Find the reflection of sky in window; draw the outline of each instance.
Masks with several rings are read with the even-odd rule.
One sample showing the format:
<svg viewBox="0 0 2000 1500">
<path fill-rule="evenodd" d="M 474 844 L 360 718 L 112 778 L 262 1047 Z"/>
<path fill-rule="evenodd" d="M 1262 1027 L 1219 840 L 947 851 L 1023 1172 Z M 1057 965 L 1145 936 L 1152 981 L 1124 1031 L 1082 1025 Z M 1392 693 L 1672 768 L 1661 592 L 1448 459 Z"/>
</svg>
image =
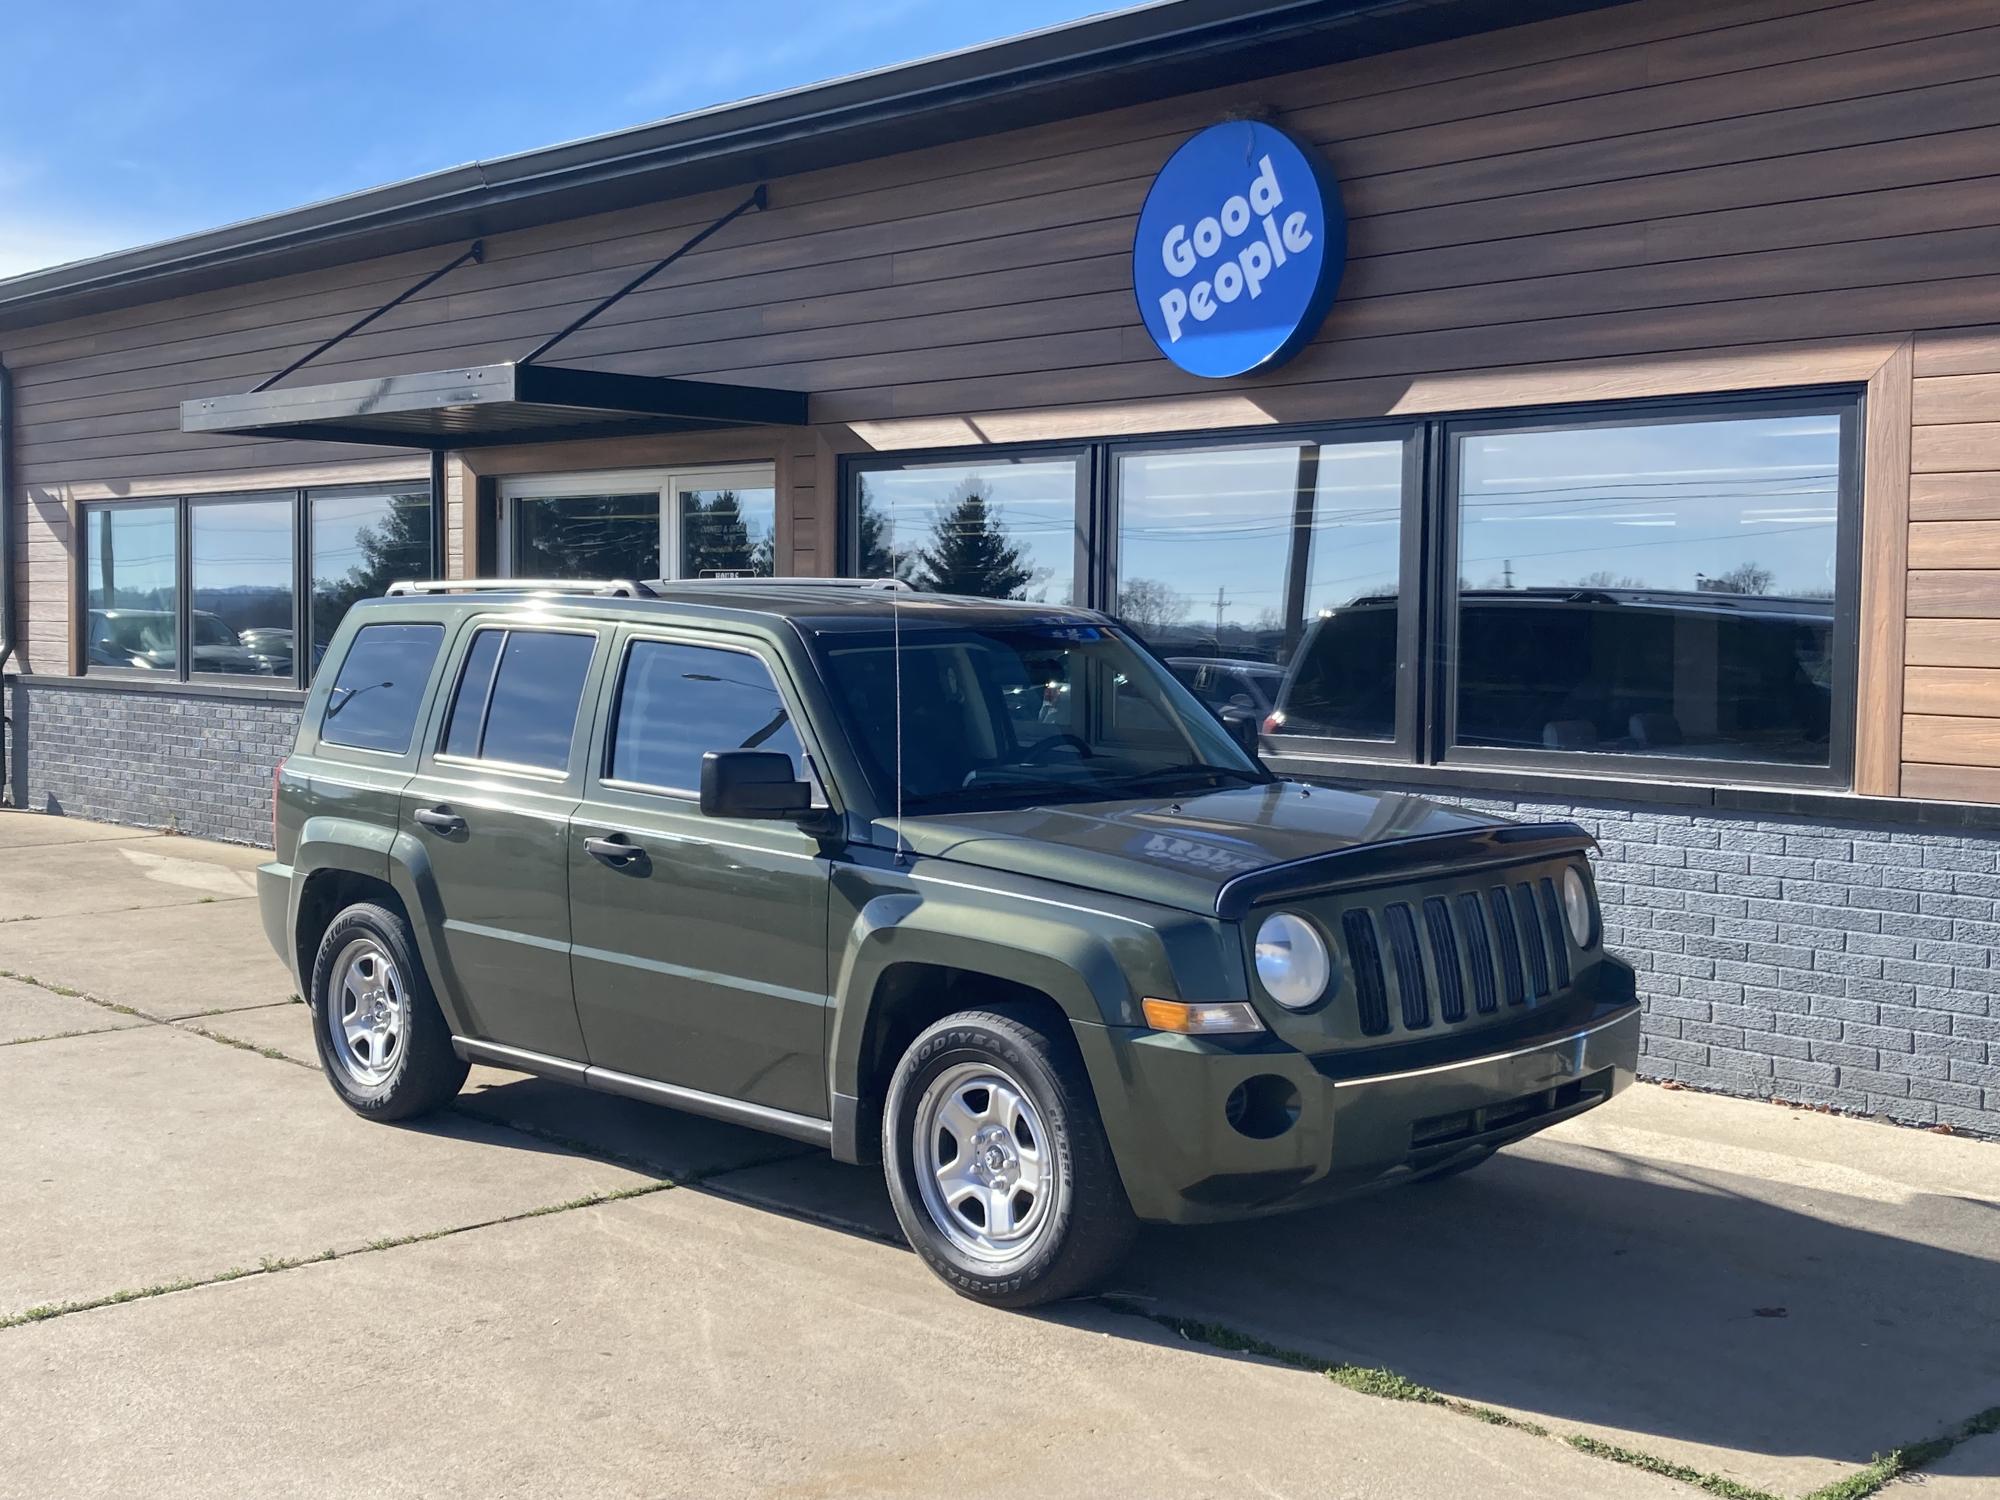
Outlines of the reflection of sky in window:
<svg viewBox="0 0 2000 1500">
<path fill-rule="evenodd" d="M 1165 608 L 1204 620 L 1254 625 L 1276 623 L 1285 606 L 1301 461 L 1312 449 L 1285 445 L 1144 455 L 1123 459 L 1120 468 L 1119 580 L 1126 598 L 1151 585 L 1155 623 L 1162 605 L 1158 588 L 1172 595 Z M 1394 441 L 1319 447 L 1304 615 L 1343 605 L 1361 596 L 1396 592 L 1399 572 L 1403 447 Z"/>
<path fill-rule="evenodd" d="M 902 572 L 904 560 L 932 546 L 939 509 L 958 498 L 961 484 L 973 478 L 1009 542 L 1020 549 L 1035 576 L 1022 595 L 1029 600 L 1056 603 L 1073 603 L 1077 476 L 1074 460 L 1064 459 L 966 465 L 928 465 L 899 470 L 866 472 L 861 477 L 861 502 L 886 519 L 880 544 L 896 558 L 897 571 Z"/>
<path fill-rule="evenodd" d="M 291 590 L 292 504 L 289 498 L 282 500 L 194 505 L 191 512 L 192 582 L 197 590 L 260 588 Z"/>
<path fill-rule="evenodd" d="M 90 601 L 98 607 L 113 602 L 136 608 L 138 595 L 157 594 L 161 601 L 171 601 L 175 587 L 175 516 L 171 506 L 94 509 L 88 513 L 87 567 Z M 116 598 L 105 599 L 106 570 L 105 540 L 109 531 L 109 582 Z"/>
<path fill-rule="evenodd" d="M 1740 569 L 1768 571 L 1768 594 L 1828 597 L 1834 588 L 1841 423 L 1832 416 L 1802 416 L 1469 436 L 1460 444 L 1460 575 L 1469 587 L 1561 587 L 1579 584 L 1686 591 Z"/>
</svg>

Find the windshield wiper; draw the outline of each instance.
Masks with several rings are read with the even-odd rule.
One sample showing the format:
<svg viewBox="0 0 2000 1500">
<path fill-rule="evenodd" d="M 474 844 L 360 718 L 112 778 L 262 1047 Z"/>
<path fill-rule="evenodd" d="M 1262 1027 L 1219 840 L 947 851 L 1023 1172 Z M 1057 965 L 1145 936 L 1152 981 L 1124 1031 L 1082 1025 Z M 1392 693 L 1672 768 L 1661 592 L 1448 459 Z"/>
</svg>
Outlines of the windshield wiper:
<svg viewBox="0 0 2000 1500">
<path fill-rule="evenodd" d="M 1246 784 L 1266 784 L 1271 778 L 1266 774 L 1234 767 L 1218 766 L 1196 762 L 1133 773 L 1114 779 L 1114 784 L 1126 789 L 1149 786 L 1157 782 L 1186 780 L 1195 777 L 1211 777 L 1237 780 Z"/>
</svg>

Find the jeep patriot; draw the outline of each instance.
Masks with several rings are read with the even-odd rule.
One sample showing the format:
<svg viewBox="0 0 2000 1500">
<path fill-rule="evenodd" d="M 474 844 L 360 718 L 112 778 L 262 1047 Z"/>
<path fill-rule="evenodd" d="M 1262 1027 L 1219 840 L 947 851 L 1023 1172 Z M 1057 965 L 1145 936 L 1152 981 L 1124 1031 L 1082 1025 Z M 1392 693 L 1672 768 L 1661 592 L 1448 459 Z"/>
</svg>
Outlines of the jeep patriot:
<svg viewBox="0 0 2000 1500">
<path fill-rule="evenodd" d="M 1274 777 L 1160 659 L 1111 618 L 1083 609 L 926 595 L 859 581 L 749 580 L 643 584 L 413 583 L 351 610 L 333 640 L 274 788 L 274 860 L 258 872 L 263 923 L 309 999 L 324 1073 L 349 1108 L 379 1121 L 412 1118 L 451 1099 L 474 1061 L 659 1103 L 818 1144 L 845 1162 L 881 1162 L 903 1231 L 930 1268 L 961 1293 L 998 1306 L 1023 1307 L 1084 1291 L 1116 1264 L 1141 1220 L 1188 1223 L 1296 1208 L 1387 1181 L 1437 1178 L 1607 1099 L 1632 1079 L 1640 1028 L 1631 967 L 1604 952 L 1585 832 L 1571 824 L 1514 824 L 1403 795 L 1306 785 Z"/>
</svg>

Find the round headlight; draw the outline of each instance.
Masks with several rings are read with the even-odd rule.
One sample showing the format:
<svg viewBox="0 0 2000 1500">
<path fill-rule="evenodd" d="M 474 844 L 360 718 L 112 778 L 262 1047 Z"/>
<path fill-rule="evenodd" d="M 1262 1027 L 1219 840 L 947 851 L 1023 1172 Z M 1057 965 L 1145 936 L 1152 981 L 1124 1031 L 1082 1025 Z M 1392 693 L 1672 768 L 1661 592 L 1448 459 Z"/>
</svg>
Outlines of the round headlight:
<svg viewBox="0 0 2000 1500">
<path fill-rule="evenodd" d="M 1319 1000 L 1325 992 L 1331 972 L 1327 947 L 1315 928 L 1303 918 L 1285 912 L 1268 917 L 1258 929 L 1255 945 L 1255 963 L 1259 979 L 1272 998 L 1289 1009 L 1304 1009 Z"/>
<path fill-rule="evenodd" d="M 1562 883 L 1563 904 L 1569 933 L 1578 948 L 1588 948 L 1594 936 L 1594 919 L 1588 886 L 1579 870 L 1573 867 L 1565 871 Z"/>
</svg>

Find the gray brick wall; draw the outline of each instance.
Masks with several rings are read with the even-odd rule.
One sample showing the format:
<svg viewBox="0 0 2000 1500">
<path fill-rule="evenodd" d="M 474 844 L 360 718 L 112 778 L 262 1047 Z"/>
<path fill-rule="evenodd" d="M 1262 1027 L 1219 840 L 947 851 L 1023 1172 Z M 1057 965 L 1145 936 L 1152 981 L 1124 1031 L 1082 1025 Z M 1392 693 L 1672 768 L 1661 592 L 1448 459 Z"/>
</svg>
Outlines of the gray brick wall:
<svg viewBox="0 0 2000 1500">
<path fill-rule="evenodd" d="M 1910 826 L 1666 809 L 1630 804 L 1452 797 L 1453 802 L 1525 820 L 1571 819 L 1593 832 L 1603 847 L 1597 870 L 1608 944 L 1635 965 L 1645 1012 L 1641 1067 L 1644 1075 L 1735 1094 L 1881 1114 L 1895 1120 L 2000 1135 L 2000 834 L 1940 833 Z"/>
<path fill-rule="evenodd" d="M 153 691 L 71 687 L 10 679 L 8 752 L 14 766 L 13 784 L 22 806 L 137 826 L 173 827 L 186 834 L 250 844 L 268 844 L 271 779 L 277 760 L 291 750 L 301 711 L 296 702 Z"/>
</svg>

